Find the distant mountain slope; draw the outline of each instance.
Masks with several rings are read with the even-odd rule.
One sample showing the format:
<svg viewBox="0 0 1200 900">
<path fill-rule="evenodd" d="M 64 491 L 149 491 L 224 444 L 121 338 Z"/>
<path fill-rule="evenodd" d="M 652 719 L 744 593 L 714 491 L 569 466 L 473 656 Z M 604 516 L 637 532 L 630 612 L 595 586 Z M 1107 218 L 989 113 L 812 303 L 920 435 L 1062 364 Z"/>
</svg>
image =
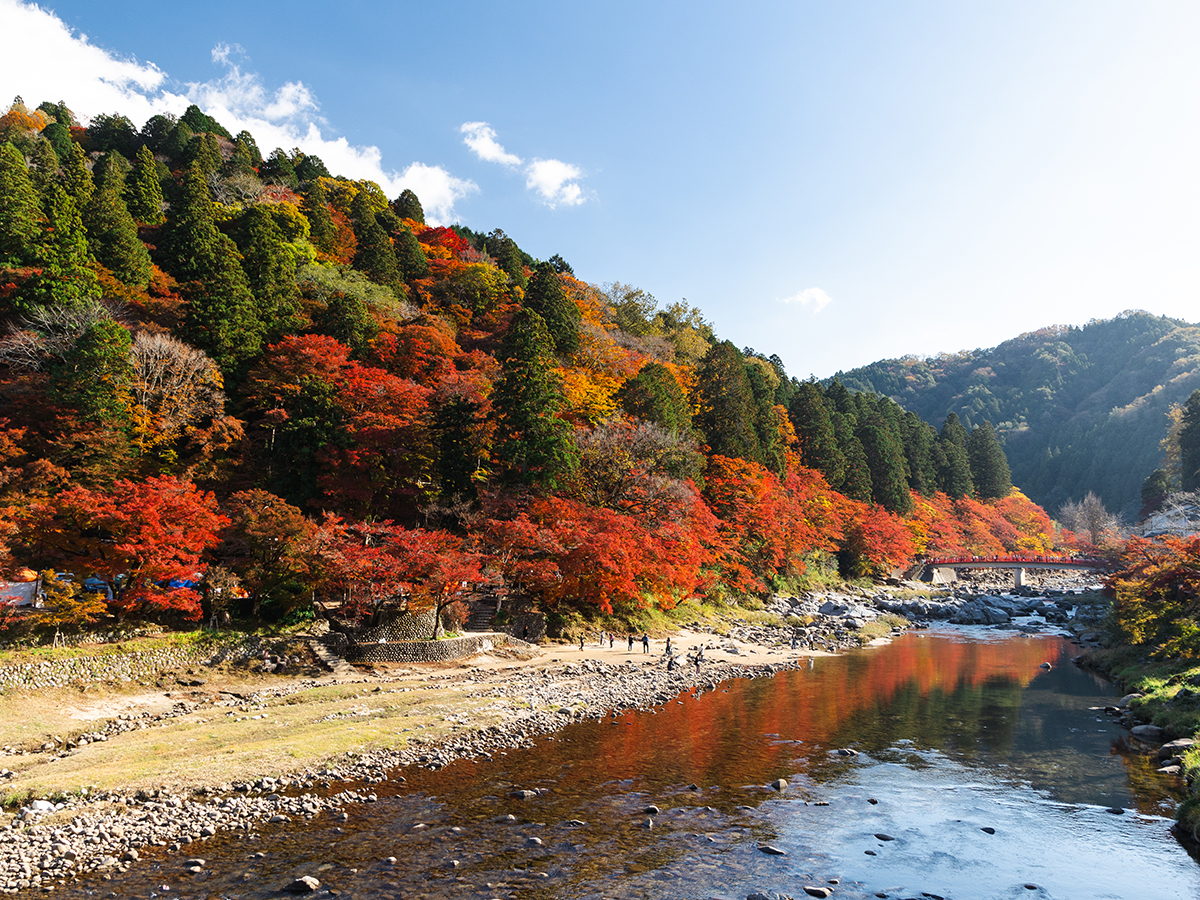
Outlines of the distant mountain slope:
<svg viewBox="0 0 1200 900">
<path fill-rule="evenodd" d="M 1068 499 L 1079 499 L 1091 489 L 1102 497 L 1108 509 L 1136 513 L 1142 480 L 1161 463 L 1159 443 L 1167 431 L 1167 411 L 1200 386 L 1200 325 L 1130 310 L 1110 320 L 1094 320 L 1083 327 L 1055 326 L 1019 336 L 990 349 L 945 354 L 929 359 L 908 358 L 887 360 L 835 375 L 850 390 L 872 391 L 890 397 L 925 420 L 939 424 L 953 410 L 969 429 L 989 419 L 1003 438 L 1015 485 L 1052 512 Z"/>
</svg>

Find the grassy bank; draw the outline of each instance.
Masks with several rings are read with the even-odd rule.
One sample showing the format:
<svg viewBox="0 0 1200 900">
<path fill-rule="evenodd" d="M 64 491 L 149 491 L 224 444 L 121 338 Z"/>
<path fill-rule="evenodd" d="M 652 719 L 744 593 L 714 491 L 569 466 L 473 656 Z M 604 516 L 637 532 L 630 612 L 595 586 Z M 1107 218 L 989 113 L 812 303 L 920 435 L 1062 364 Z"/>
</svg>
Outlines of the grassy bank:
<svg viewBox="0 0 1200 900">
<path fill-rule="evenodd" d="M 1088 656 L 1089 665 L 1109 676 L 1129 693 L 1138 693 L 1144 695 L 1129 701 L 1129 709 L 1136 718 L 1162 728 L 1167 740 L 1179 738 L 1200 738 L 1200 662 L 1193 660 L 1151 660 L 1144 649 L 1126 646 L 1116 646 L 1092 651 Z M 1182 755 L 1184 777 L 1188 785 L 1188 796 L 1178 811 L 1179 825 L 1195 840 L 1200 841 L 1200 745 Z"/>
</svg>

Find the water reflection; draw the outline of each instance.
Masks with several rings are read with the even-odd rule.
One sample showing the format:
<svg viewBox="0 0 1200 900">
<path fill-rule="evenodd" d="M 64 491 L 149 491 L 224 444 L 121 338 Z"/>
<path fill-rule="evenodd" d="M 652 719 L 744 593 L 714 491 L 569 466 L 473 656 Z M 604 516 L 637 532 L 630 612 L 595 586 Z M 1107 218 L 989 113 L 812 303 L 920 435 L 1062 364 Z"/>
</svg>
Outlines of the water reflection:
<svg viewBox="0 0 1200 900">
<path fill-rule="evenodd" d="M 734 680 L 707 694 L 685 693 L 658 710 L 575 725 L 531 748 L 498 756 L 491 762 L 461 762 L 437 772 L 408 771 L 408 783 L 381 791 L 379 803 L 349 809 L 346 823 L 323 817 L 300 831 L 263 827 L 256 841 L 221 836 L 188 855 L 204 855 L 212 872 L 193 878 L 179 873 L 185 854 L 165 855 L 109 882 L 90 881 L 67 887 L 67 895 L 266 898 L 297 874 L 314 874 L 343 897 L 744 897 L 755 889 L 803 896 L 803 885 L 836 882 L 837 896 L 1106 897 L 1152 896 L 1164 898 L 1200 896 L 1200 872 L 1168 835 L 1173 783 L 1146 770 L 1142 759 L 1113 752 L 1121 733 L 1110 719 L 1089 708 L 1111 703 L 1115 690 L 1069 663 L 1072 647 L 1060 638 L 950 633 L 909 634 L 889 646 L 814 662 L 813 667 L 767 680 Z M 764 786 L 782 776 L 790 785 L 782 794 Z M 531 800 L 512 797 L 516 789 L 539 791 Z M 861 752 L 849 758 L 831 752 L 846 746 Z M 762 853 L 768 843 L 785 855 Z"/>
</svg>

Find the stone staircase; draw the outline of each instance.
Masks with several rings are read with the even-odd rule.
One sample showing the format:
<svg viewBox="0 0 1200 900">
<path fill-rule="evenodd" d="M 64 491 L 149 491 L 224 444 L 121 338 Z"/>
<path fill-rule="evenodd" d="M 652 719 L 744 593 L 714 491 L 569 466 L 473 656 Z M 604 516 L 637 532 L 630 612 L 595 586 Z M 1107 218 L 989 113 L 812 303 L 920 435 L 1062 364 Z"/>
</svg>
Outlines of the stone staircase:
<svg viewBox="0 0 1200 900">
<path fill-rule="evenodd" d="M 321 641 L 311 640 L 309 645 L 319 660 L 337 677 L 343 679 L 360 677 L 360 673 L 340 656 L 332 652 Z"/>
<path fill-rule="evenodd" d="M 474 600 L 471 606 L 471 613 L 463 627 L 464 632 L 489 632 L 494 630 L 493 624 L 497 611 L 497 602 L 495 597 L 485 595 Z"/>
</svg>

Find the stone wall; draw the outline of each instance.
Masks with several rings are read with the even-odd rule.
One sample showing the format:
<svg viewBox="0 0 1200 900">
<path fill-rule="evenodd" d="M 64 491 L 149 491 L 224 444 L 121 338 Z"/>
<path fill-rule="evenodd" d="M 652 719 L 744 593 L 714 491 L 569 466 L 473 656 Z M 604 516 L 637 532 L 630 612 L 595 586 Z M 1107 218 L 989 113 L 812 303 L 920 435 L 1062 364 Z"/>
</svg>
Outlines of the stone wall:
<svg viewBox="0 0 1200 900">
<path fill-rule="evenodd" d="M 479 633 L 436 641 L 423 640 L 376 643 L 356 643 L 348 646 L 344 655 L 346 660 L 353 663 L 398 662 L 405 663 L 439 662 L 458 659 L 508 643 L 509 636 L 502 633 Z"/>
<path fill-rule="evenodd" d="M 378 643 L 381 639 L 386 642 L 418 641 L 430 639 L 434 632 L 435 615 L 431 610 L 419 613 L 406 612 L 396 616 L 386 623 L 365 629 L 352 639 L 360 643 Z"/>
<path fill-rule="evenodd" d="M 209 665 L 256 656 L 261 652 L 261 642 L 254 638 L 246 641 L 223 645 L 219 648 L 195 646 L 189 648 L 177 647 L 89 657 L 78 657 L 0 667 L 0 688 L 37 689 L 66 686 L 73 683 L 106 681 L 123 682 L 150 681 L 156 679 L 160 670 L 199 665 Z"/>
</svg>

